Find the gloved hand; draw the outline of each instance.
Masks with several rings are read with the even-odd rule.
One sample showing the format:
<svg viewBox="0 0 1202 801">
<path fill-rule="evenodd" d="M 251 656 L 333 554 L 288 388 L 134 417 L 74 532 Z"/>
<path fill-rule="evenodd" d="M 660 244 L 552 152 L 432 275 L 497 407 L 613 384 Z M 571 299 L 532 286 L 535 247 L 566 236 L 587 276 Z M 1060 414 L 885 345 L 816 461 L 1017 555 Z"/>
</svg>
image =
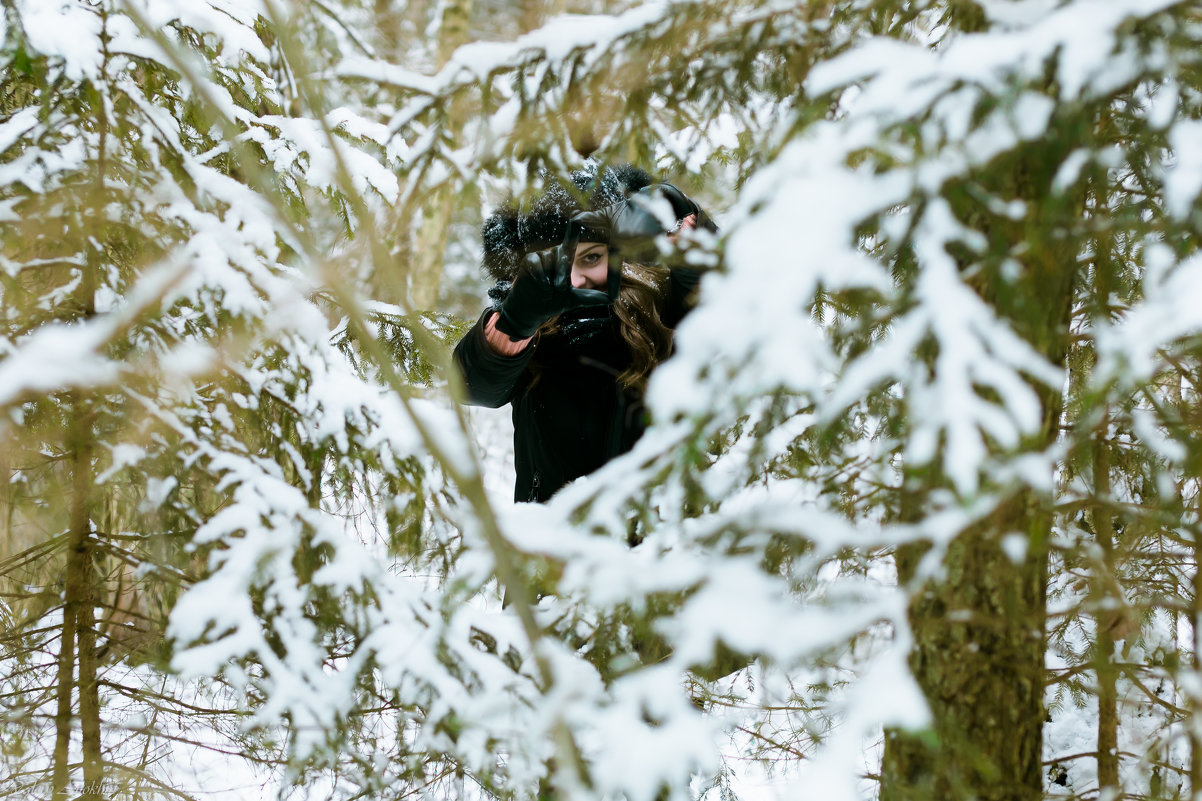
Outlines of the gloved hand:
<svg viewBox="0 0 1202 801">
<path fill-rule="evenodd" d="M 646 187 L 632 194 L 623 201 L 597 210 L 579 213 L 572 219 L 585 227 L 601 231 L 608 231 L 611 250 L 638 251 L 649 247 L 656 236 L 674 231 L 681 221 L 690 215 L 696 215 L 697 227 L 713 232 L 718 230 L 708 216 L 695 202 L 673 185 L 662 183 Z M 667 200 L 671 206 L 674 222 L 670 226 L 666 217 L 655 213 L 655 205 L 660 199 Z"/>
<path fill-rule="evenodd" d="M 570 222 L 563 244 L 551 250 L 528 254 L 518 277 L 500 309 L 496 324 L 497 329 L 515 341 L 531 337 L 543 323 L 565 312 L 580 308 L 612 304 L 616 299 L 620 285 L 620 268 L 611 258 L 608 274 L 607 291 L 574 288 L 571 283 L 571 272 L 581 228 L 576 222 Z"/>
</svg>

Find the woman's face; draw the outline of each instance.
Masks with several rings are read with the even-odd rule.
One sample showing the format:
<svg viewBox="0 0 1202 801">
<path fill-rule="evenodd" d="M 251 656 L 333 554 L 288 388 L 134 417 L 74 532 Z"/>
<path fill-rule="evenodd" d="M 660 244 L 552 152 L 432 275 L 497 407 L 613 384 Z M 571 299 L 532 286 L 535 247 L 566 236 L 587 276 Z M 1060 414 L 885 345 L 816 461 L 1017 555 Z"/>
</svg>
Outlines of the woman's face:
<svg viewBox="0 0 1202 801">
<path fill-rule="evenodd" d="M 593 289 L 606 290 L 608 282 L 608 246 L 602 243 L 581 242 L 577 246 L 571 272 L 571 283 L 574 288 L 581 289 Z"/>
</svg>

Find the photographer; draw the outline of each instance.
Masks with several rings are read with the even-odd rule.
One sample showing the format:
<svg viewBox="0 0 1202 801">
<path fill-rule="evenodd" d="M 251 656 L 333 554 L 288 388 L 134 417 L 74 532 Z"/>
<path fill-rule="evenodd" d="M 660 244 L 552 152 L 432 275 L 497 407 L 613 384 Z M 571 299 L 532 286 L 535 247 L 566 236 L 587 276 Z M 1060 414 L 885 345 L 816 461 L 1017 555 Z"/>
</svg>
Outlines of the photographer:
<svg viewBox="0 0 1202 801">
<path fill-rule="evenodd" d="M 634 445 L 647 424 L 641 398 L 649 375 L 672 351 L 673 330 L 687 310 L 700 275 L 691 269 L 669 270 L 639 261 L 656 236 L 694 227 L 716 230 L 704 211 L 671 184 L 655 183 L 647 173 L 628 165 L 604 168 L 591 165 L 571 175 L 571 187 L 554 182 L 527 210 L 509 203 L 487 219 L 482 230 L 485 270 L 499 282 L 489 294 L 494 301 L 455 349 L 454 358 L 465 380 L 468 403 L 495 408 L 510 403 L 513 411 L 517 501 L 544 502 L 566 483 L 593 471 Z"/>
</svg>

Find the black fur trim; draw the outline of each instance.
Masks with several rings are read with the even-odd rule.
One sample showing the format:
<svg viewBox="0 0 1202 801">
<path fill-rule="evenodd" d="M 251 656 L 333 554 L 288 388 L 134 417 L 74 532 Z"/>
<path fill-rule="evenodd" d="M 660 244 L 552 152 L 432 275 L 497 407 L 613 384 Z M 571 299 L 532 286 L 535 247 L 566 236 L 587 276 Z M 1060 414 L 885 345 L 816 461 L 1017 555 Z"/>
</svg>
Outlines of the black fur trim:
<svg viewBox="0 0 1202 801">
<path fill-rule="evenodd" d="M 600 168 L 598 163 L 590 160 L 583 168 L 570 174 L 572 188 L 554 178 L 547 178 L 545 191 L 530 203 L 521 205 L 511 200 L 503 205 L 484 221 L 481 231 L 483 250 L 482 266 L 491 277 L 499 281 L 511 281 L 516 277 L 519 266 L 526 254 L 558 245 L 563 241 L 570 218 L 580 211 L 599 209 L 619 202 L 632 193 L 652 184 L 654 180 L 647 172 L 629 164 Z M 607 241 L 603 232 L 584 230 L 580 241 Z"/>
</svg>

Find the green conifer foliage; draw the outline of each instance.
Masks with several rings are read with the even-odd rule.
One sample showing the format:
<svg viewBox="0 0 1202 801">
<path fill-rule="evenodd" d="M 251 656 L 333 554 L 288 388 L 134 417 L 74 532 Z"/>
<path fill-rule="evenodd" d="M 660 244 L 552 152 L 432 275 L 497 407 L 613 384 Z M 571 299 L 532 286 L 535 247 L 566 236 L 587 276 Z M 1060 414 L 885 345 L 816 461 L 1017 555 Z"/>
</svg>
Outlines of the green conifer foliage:
<svg viewBox="0 0 1202 801">
<path fill-rule="evenodd" d="M 3 542 L 4 785 L 7 797 L 190 797 L 180 766 L 237 752 L 249 767 L 278 765 L 283 757 L 274 719 L 256 730 L 245 721 L 264 698 L 235 664 L 176 680 L 166 618 L 182 592 L 230 562 L 249 579 L 239 590 L 260 616 L 273 617 L 269 570 L 278 554 L 303 583 L 300 615 L 328 621 L 346 602 L 313 576 L 336 559 L 319 532 L 357 492 L 385 496 L 411 529 L 428 519 L 418 498 L 438 491 L 437 473 L 400 445 L 405 433 L 333 339 L 339 315 L 297 267 L 339 229 L 311 215 L 314 207 L 354 214 L 329 165 L 339 157 L 355 164 L 362 195 L 375 203 L 397 190 L 383 147 L 355 114 L 326 121 L 287 116 L 286 65 L 268 19 L 253 12 L 194 3 L 183 17 L 162 4 L 83 3 L 6 5 L 3 32 L 3 302 Z M 261 518 L 285 533 L 275 548 L 249 554 L 238 538 Z M 393 355 L 418 379 L 417 348 L 393 336 Z M 338 645 L 313 629 L 309 639 L 337 659 Z M 385 308 L 376 315 L 403 331 L 404 316 Z M 404 537 L 380 537 L 379 548 L 401 548 Z"/>
<path fill-rule="evenodd" d="M 1202 22 L 1195 3 L 1166 0 L 767 2 L 457 4 L 437 53 L 439 5 L 359 1 L 11 0 L 0 28 L 0 626 L 0 793 L 12 797 L 197 797 L 213 785 L 179 770 L 192 757 L 300 798 L 734 799 L 764 780 L 821 799 L 1185 798 L 1202 786 L 1199 704 L 1199 428 L 1202 148 Z M 644 397 L 654 423 L 635 449 L 538 506 L 511 505 L 487 492 L 472 419 L 459 407 L 447 350 L 475 317 L 477 223 L 497 203 L 581 165 L 633 161 L 674 181 L 715 213 L 721 233 L 687 236 L 664 261 L 705 271 L 698 300 Z"/>
</svg>

